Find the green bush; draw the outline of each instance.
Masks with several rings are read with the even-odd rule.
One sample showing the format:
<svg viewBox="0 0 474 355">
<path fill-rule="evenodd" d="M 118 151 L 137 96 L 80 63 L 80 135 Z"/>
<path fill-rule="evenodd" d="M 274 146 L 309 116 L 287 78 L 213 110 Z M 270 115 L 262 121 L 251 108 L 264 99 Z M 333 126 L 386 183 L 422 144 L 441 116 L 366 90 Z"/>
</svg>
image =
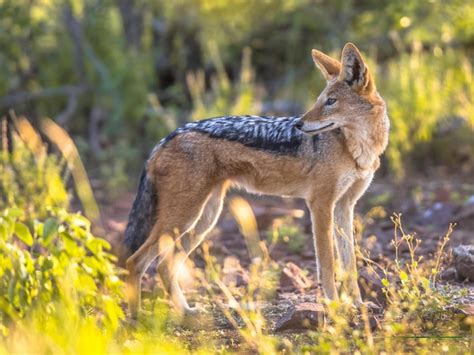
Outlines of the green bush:
<svg viewBox="0 0 474 355">
<path fill-rule="evenodd" d="M 28 316 L 36 310 L 41 310 L 44 317 L 49 317 L 58 312 L 56 303 L 64 299 L 72 299 L 84 316 L 92 315 L 96 321 L 109 327 L 116 328 L 124 315 L 119 303 L 122 297 L 122 283 L 119 278 L 119 272 L 114 263 L 114 257 L 108 252 L 110 245 L 104 240 L 93 236 L 90 231 L 90 222 L 79 214 L 72 214 L 60 209 L 50 209 L 46 220 L 31 220 L 27 223 L 22 222 L 26 217 L 22 209 L 5 209 L 0 216 L 0 325 L 3 335 L 7 335 L 9 325 Z"/>
<path fill-rule="evenodd" d="M 10 153 L 4 148 L 0 154 L 0 210 L 13 206 L 25 211 L 25 217 L 45 216 L 46 212 L 46 206 L 50 206 L 62 208 L 68 206 L 69 200 L 62 174 L 62 164 L 60 160 L 56 155 L 46 155 L 46 148 L 42 146 L 36 153 L 31 149 L 15 134 L 13 141 L 9 143 L 16 145 Z M 2 141 L 6 143 L 5 136 Z"/>
</svg>

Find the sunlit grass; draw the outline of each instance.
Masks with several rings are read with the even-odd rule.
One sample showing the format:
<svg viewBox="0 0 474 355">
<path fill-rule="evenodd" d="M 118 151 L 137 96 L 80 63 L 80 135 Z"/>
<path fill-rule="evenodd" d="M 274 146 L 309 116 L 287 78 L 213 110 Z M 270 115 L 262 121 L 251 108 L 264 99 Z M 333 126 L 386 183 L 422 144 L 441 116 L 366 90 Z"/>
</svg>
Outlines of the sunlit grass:
<svg viewBox="0 0 474 355">
<path fill-rule="evenodd" d="M 57 147 L 66 161 L 75 183 L 77 194 L 83 205 L 85 213 L 92 221 L 100 222 L 100 212 L 91 187 L 88 176 L 77 149 L 73 141 L 66 131 L 51 119 L 44 118 L 41 123 L 42 130 Z"/>
</svg>

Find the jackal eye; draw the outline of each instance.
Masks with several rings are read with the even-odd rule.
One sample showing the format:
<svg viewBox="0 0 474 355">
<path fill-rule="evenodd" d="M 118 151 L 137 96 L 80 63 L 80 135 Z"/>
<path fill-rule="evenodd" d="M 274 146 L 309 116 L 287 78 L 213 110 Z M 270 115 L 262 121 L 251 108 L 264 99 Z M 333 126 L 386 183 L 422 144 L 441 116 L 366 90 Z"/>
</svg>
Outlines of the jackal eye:
<svg viewBox="0 0 474 355">
<path fill-rule="evenodd" d="M 332 98 L 328 98 L 325 103 L 326 106 L 330 106 L 334 104 L 337 100 L 338 99 Z"/>
</svg>

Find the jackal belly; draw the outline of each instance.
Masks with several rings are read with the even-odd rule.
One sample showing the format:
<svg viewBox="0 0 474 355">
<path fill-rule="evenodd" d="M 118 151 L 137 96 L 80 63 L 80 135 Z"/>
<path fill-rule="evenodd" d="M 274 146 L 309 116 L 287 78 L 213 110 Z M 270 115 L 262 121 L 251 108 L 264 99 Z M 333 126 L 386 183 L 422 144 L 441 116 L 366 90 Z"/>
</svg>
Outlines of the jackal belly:
<svg viewBox="0 0 474 355">
<path fill-rule="evenodd" d="M 250 193 L 270 195 L 285 197 L 292 197 L 305 198 L 308 191 L 308 185 L 312 182 L 303 180 L 301 181 L 293 181 L 289 182 L 280 175 L 276 179 L 272 178 L 266 178 L 256 179 L 252 176 L 242 176 L 237 178 L 231 179 L 232 183 L 237 186 L 243 188 Z"/>
<path fill-rule="evenodd" d="M 343 153 L 337 145 L 332 147 L 333 151 L 326 154 L 320 154 L 304 146 L 294 156 L 274 154 L 268 152 L 246 147 L 236 142 L 219 142 L 215 157 L 221 167 L 225 178 L 230 180 L 235 184 L 253 193 L 273 195 L 288 197 L 307 198 L 314 193 L 318 193 L 318 188 L 322 191 L 327 190 L 343 189 L 352 182 L 354 175 L 352 171 L 355 166 L 348 155 Z"/>
</svg>

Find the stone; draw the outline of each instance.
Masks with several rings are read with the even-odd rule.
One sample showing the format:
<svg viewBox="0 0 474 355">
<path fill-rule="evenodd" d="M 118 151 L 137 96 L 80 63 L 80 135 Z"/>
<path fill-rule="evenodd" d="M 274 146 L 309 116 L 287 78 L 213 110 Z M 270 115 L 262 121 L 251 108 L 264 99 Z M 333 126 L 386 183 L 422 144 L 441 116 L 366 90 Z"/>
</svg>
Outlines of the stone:
<svg viewBox="0 0 474 355">
<path fill-rule="evenodd" d="M 453 251 L 454 262 L 454 266 L 460 278 L 464 280 L 474 281 L 474 245 L 461 245 L 454 248 Z"/>
<path fill-rule="evenodd" d="M 443 281 L 457 281 L 459 278 L 455 267 L 449 267 L 441 272 L 440 275 L 440 279 Z"/>
<path fill-rule="evenodd" d="M 359 270 L 359 276 L 358 280 L 359 286 L 361 292 L 362 300 L 372 302 L 385 308 L 387 302 L 385 293 L 383 292 L 384 287 L 381 280 L 386 276 L 380 271 L 376 271 L 372 268 L 364 267 Z"/>
<path fill-rule="evenodd" d="M 322 304 L 314 303 L 303 303 L 293 306 L 284 314 L 277 320 L 275 327 L 275 331 L 292 330 L 311 329 L 324 324 L 325 319 L 325 315 L 324 308 Z"/>
</svg>

